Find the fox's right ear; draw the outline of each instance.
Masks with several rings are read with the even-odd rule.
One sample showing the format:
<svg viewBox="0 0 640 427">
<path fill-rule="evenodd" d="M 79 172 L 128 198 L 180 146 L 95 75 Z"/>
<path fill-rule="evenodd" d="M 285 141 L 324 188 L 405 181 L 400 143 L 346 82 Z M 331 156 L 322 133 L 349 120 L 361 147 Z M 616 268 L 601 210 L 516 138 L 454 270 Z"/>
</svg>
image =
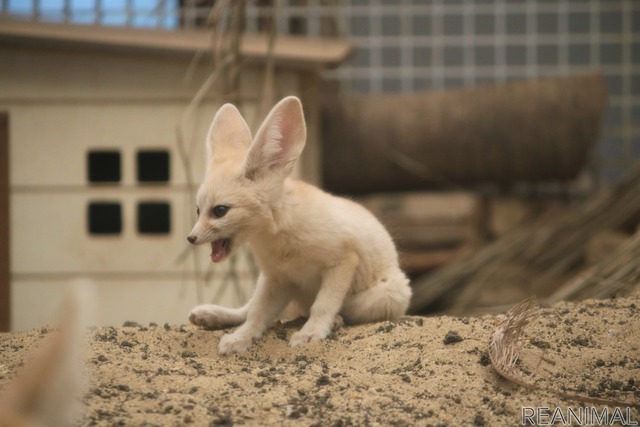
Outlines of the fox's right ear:
<svg viewBox="0 0 640 427">
<path fill-rule="evenodd" d="M 231 157 L 244 156 L 252 140 L 251 133 L 247 124 L 236 107 L 228 103 L 222 106 L 216 114 L 210 126 L 206 141 L 207 165 L 215 161 L 222 161 Z"/>
<path fill-rule="evenodd" d="M 286 177 L 292 170 L 305 145 L 306 135 L 306 126 L 301 101 L 296 96 L 290 96 L 283 99 L 274 106 L 256 133 L 256 137 L 248 151 L 245 161 L 245 177 L 252 180 L 268 171 L 275 173 L 275 176 Z"/>
</svg>

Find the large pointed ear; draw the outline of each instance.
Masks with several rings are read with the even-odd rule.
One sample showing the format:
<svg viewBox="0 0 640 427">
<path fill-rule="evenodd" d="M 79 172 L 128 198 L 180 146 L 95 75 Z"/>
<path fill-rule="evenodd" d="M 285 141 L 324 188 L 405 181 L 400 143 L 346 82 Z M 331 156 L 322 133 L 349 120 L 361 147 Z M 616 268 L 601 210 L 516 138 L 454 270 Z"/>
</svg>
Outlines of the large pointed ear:
<svg viewBox="0 0 640 427">
<path fill-rule="evenodd" d="M 225 104 L 217 112 L 211 124 L 206 141 L 207 163 L 209 165 L 215 161 L 222 161 L 230 157 L 243 156 L 246 152 L 251 143 L 251 133 L 247 124 L 236 107 L 231 104 Z"/>
<path fill-rule="evenodd" d="M 282 100 L 272 109 L 259 129 L 246 157 L 244 174 L 247 178 L 252 180 L 264 174 L 275 173 L 280 176 L 285 177 L 291 172 L 296 161 L 304 147 L 306 139 L 306 129 L 301 102 L 297 97 L 291 96 Z"/>
</svg>

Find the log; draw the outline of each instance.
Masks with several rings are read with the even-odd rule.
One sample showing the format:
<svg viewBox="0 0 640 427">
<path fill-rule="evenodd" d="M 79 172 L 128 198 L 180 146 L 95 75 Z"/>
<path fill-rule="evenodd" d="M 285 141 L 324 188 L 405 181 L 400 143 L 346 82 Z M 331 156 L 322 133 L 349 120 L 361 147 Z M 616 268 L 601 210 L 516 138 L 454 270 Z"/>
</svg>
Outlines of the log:
<svg viewBox="0 0 640 427">
<path fill-rule="evenodd" d="M 420 274 L 443 266 L 449 263 L 470 251 L 470 246 L 462 246 L 450 249 L 436 249 L 417 251 L 400 250 L 399 255 L 400 265 L 404 272 L 411 276 L 415 274 Z"/>
<path fill-rule="evenodd" d="M 356 199 L 371 211 L 380 219 L 387 228 L 401 250 L 438 249 L 451 248 L 475 242 L 479 239 L 478 232 L 479 198 L 471 193 L 456 192 L 440 193 L 418 192 L 391 193 L 377 194 Z"/>
<path fill-rule="evenodd" d="M 599 135 L 603 113 L 607 103 L 606 86 L 600 73 L 578 76 L 552 78 L 448 91 L 393 95 L 378 95 L 346 98 L 326 97 L 323 107 L 323 144 L 324 186 L 332 192 L 356 194 L 377 191 L 404 191 L 412 189 L 445 188 L 463 188 L 484 183 L 506 185 L 515 182 L 531 183 L 573 180 L 584 167 Z"/>
<path fill-rule="evenodd" d="M 640 216 L 640 170 L 614 187 L 598 192 L 565 214 L 543 220 L 539 223 L 517 229 L 492 243 L 469 255 L 413 282 L 414 295 L 411 305 L 412 312 L 420 312 L 434 307 L 461 310 L 477 307 L 480 294 L 492 296 L 491 306 L 515 302 L 504 297 L 504 291 L 510 287 L 519 287 L 527 295 L 535 294 L 540 297 L 550 296 L 564 281 L 569 279 L 584 260 L 586 249 L 593 236 L 605 230 L 615 230 L 628 228 L 637 224 Z"/>
</svg>

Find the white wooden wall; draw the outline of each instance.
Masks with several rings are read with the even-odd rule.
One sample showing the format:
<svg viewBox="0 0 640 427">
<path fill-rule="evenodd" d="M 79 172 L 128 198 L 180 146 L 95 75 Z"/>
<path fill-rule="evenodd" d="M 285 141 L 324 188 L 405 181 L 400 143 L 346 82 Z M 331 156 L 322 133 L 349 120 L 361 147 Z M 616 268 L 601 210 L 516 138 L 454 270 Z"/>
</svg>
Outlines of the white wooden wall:
<svg viewBox="0 0 640 427">
<path fill-rule="evenodd" d="M 194 202 L 188 195 L 185 173 L 176 147 L 175 126 L 207 72 L 203 66 L 189 84 L 182 83 L 190 58 L 181 58 L 49 49 L 0 47 L 0 110 L 9 111 L 10 141 L 12 324 L 14 331 L 35 327 L 52 321 L 64 287 L 76 278 L 89 278 L 95 285 L 98 301 L 95 322 L 99 325 L 121 325 L 124 321 L 186 323 L 189 309 L 198 302 L 191 258 L 179 264 L 177 260 L 188 246 L 185 238 L 194 220 Z M 89 201 L 121 202 L 124 228 L 120 235 L 99 237 L 88 234 L 87 211 Z M 87 180 L 87 152 L 91 149 L 118 149 L 121 154 L 121 183 L 91 186 Z M 136 151 L 142 148 L 168 149 L 170 156 L 170 182 L 166 184 L 141 184 L 136 181 Z M 158 236 L 140 235 L 136 229 L 136 204 L 148 200 L 168 201 L 171 206 L 171 234 Z M 203 174 L 204 136 L 218 105 L 207 101 L 189 123 L 187 135 L 196 184 Z M 300 78 L 296 73 L 280 71 L 277 78 L 279 96 L 298 94 Z M 263 78 L 257 69 L 242 75 L 242 86 L 249 93 L 258 93 Z M 204 294 L 207 303 L 216 294 L 227 265 L 222 264 Z M 236 305 L 242 302 L 230 291 L 223 293 L 220 303 Z M 209 268 L 208 248 L 203 248 L 198 256 L 204 268 Z M 247 268 L 242 267 L 245 289 L 251 290 Z M 253 105 L 241 106 L 252 124 Z"/>
</svg>

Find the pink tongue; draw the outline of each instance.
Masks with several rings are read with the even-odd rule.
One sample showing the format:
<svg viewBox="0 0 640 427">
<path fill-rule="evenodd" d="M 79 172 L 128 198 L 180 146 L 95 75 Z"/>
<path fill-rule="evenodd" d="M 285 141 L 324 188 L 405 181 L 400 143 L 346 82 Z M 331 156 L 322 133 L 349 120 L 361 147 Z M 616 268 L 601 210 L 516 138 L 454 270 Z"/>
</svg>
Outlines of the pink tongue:
<svg viewBox="0 0 640 427">
<path fill-rule="evenodd" d="M 224 239 L 220 239 L 215 241 L 211 243 L 211 260 L 215 263 L 222 261 L 226 257 L 227 253 L 227 247 Z"/>
</svg>

